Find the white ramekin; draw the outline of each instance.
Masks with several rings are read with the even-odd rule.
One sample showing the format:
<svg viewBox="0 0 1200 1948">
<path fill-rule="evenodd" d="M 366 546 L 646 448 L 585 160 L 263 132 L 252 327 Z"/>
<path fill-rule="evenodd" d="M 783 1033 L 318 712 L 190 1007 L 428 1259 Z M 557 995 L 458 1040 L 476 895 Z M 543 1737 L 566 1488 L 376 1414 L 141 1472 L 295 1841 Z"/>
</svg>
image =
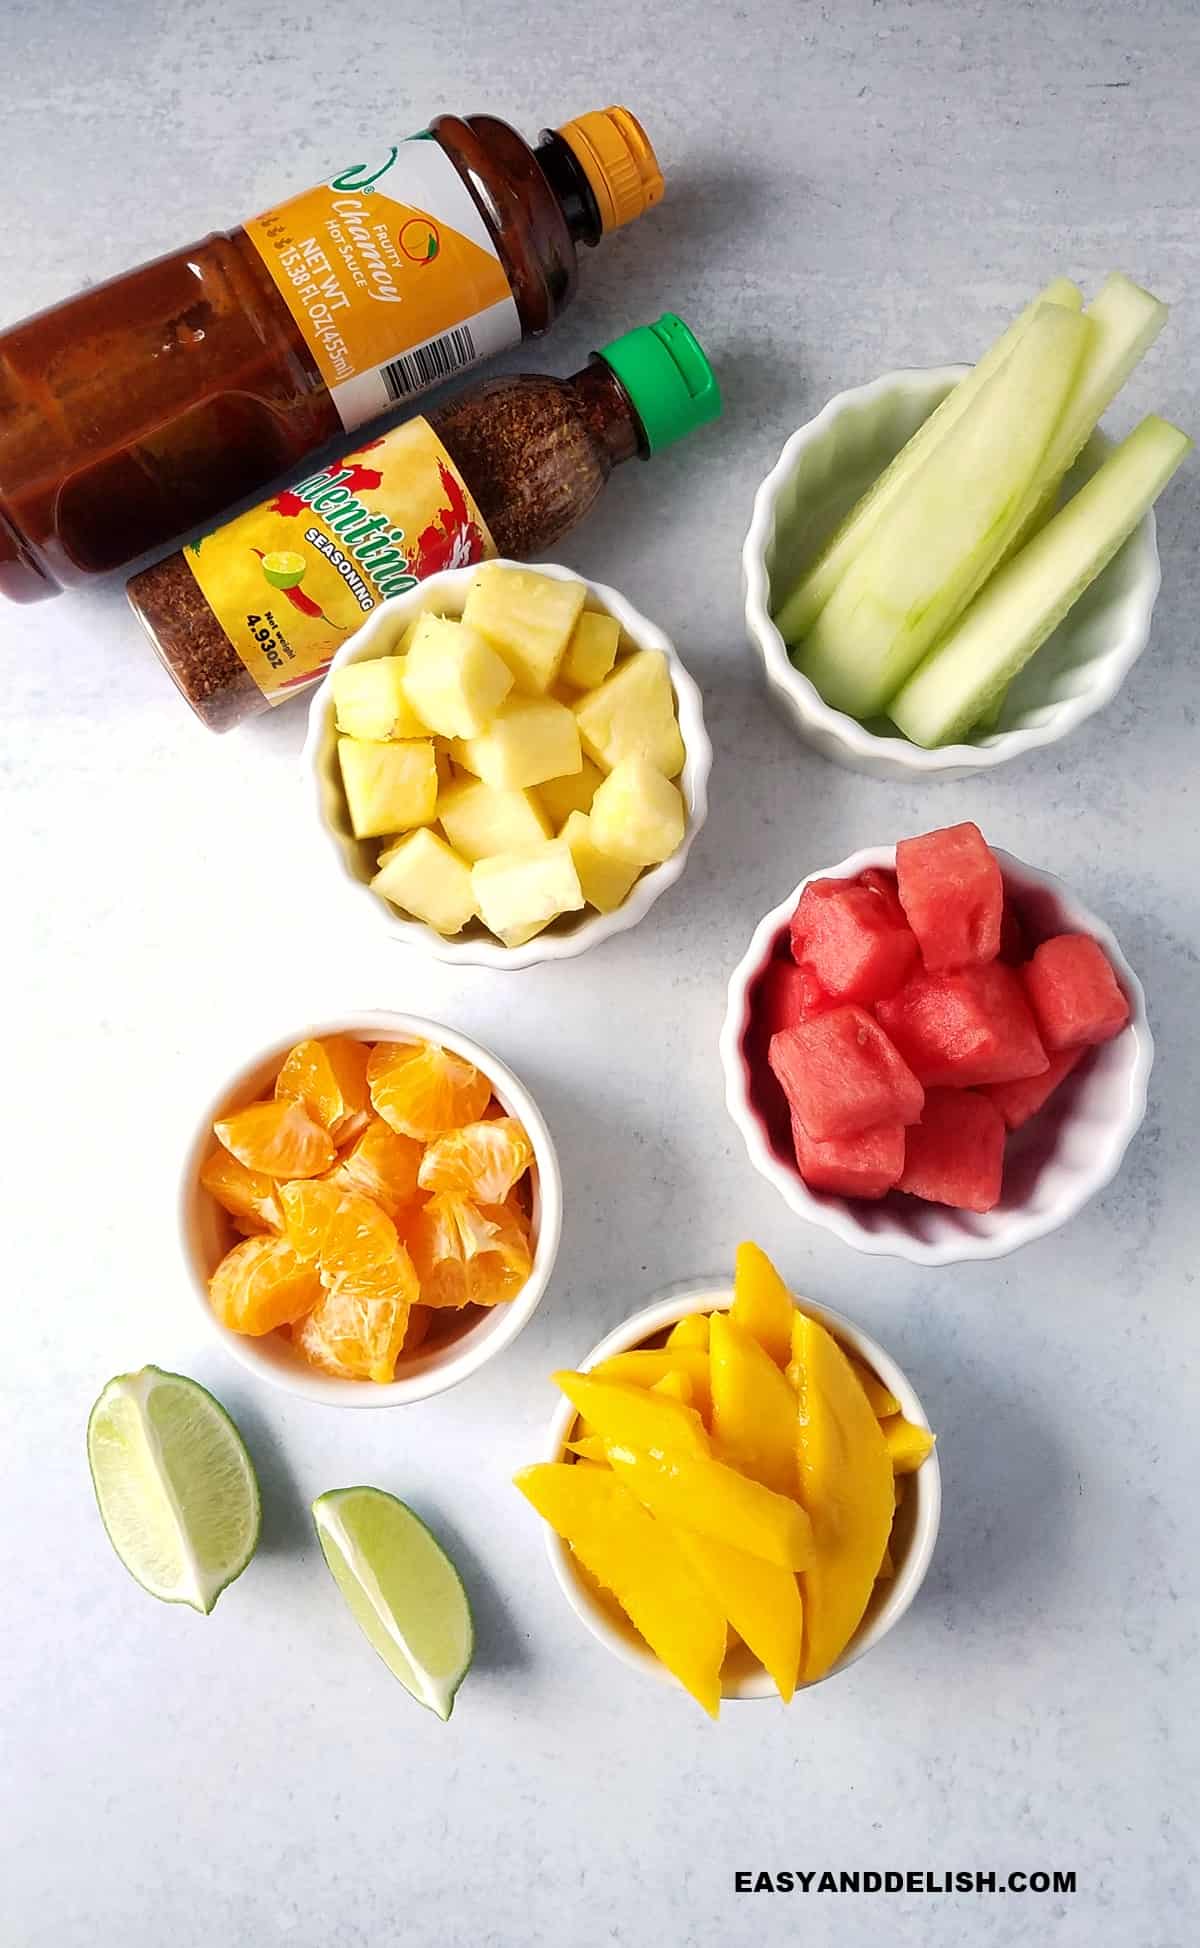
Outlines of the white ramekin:
<svg viewBox="0 0 1200 1948">
<path fill-rule="evenodd" d="M 438 1394 L 466 1379 L 513 1342 L 531 1318 L 547 1289 L 559 1245 L 562 1217 L 562 1181 L 555 1146 L 541 1111 L 525 1086 L 492 1052 L 441 1023 L 402 1013 L 376 1011 L 302 1027 L 254 1054 L 228 1077 L 200 1117 L 183 1166 L 179 1211 L 181 1244 L 196 1300 L 208 1323 L 234 1359 L 251 1374 L 294 1395 L 326 1405 L 361 1408 L 396 1406 Z M 432 1041 L 464 1057 L 490 1078 L 497 1099 L 524 1127 L 534 1148 L 532 1226 L 535 1249 L 531 1275 L 514 1299 L 494 1307 L 457 1339 L 421 1352 L 401 1366 L 400 1377 L 387 1384 L 337 1378 L 304 1364 L 277 1334 L 253 1337 L 233 1332 L 216 1318 L 208 1296 L 208 1279 L 227 1250 L 240 1240 L 229 1217 L 201 1185 L 198 1173 L 214 1146 L 213 1123 L 219 1116 L 269 1094 L 284 1057 L 300 1040 L 345 1034 L 366 1041 Z"/>
<path fill-rule="evenodd" d="M 744 1048 L 750 1025 L 750 990 L 786 931 L 801 893 L 811 879 L 852 879 L 869 867 L 895 868 L 895 847 L 866 848 L 837 865 L 812 872 L 762 920 L 731 979 L 720 1047 L 728 1108 L 743 1137 L 752 1165 L 777 1188 L 796 1215 L 829 1231 L 861 1252 L 932 1266 L 1001 1257 L 1060 1228 L 1113 1179 L 1144 1116 L 1154 1051 L 1143 988 L 1110 929 L 1086 908 L 1061 881 L 992 846 L 1006 884 L 1038 939 L 1064 931 L 1092 935 L 1105 950 L 1130 1006 L 1130 1022 L 1117 1037 L 1096 1049 L 1063 1081 L 1043 1111 L 1008 1139 L 1002 1200 L 992 1211 L 981 1215 L 895 1195 L 872 1203 L 809 1190 L 790 1156 L 782 1154 L 751 1091 L 752 1070 Z"/>
<path fill-rule="evenodd" d="M 893 1531 L 894 1578 L 877 1584 L 863 1620 L 845 1652 L 818 1683 L 848 1668 L 882 1640 L 910 1608 L 925 1578 L 934 1550 L 941 1516 L 941 1474 L 936 1448 L 909 1478 Z M 676 1681 L 633 1630 L 621 1627 L 579 1574 L 570 1547 L 547 1525 L 546 1537 L 551 1566 L 566 1600 L 593 1635 L 624 1663 L 674 1685 Z M 583 1371 L 660 1335 L 689 1313 L 729 1309 L 733 1294 L 729 1283 L 716 1279 L 673 1287 L 609 1333 L 580 1364 Z M 857 1325 L 838 1313 L 804 1298 L 795 1302 L 830 1331 L 843 1346 L 878 1376 L 896 1397 L 907 1420 L 926 1429 L 930 1425 L 915 1389 L 895 1360 Z M 723 1673 L 723 1697 L 733 1699 L 778 1698 L 775 1686 L 761 1666 L 747 1657 L 744 1666 Z M 544 1459 L 561 1460 L 577 1414 L 569 1401 L 561 1402 L 549 1425 Z"/>
<path fill-rule="evenodd" d="M 311 705 L 303 760 L 311 782 L 322 852 L 394 938 L 446 963 L 512 970 L 571 957 L 637 924 L 683 872 L 691 845 L 705 820 L 712 749 L 704 724 L 701 694 L 669 638 L 616 591 L 557 564 L 523 564 L 554 579 L 585 582 L 589 604 L 614 616 L 634 648 L 662 651 L 669 663 L 686 762 L 678 781 L 687 812 L 684 840 L 673 857 L 641 874 L 625 901 L 614 912 L 565 915 L 523 946 L 509 949 L 476 921 L 458 937 L 446 938 L 424 923 L 405 917 L 369 889 L 379 842 L 357 842 L 350 829 L 338 763 L 331 675 L 346 664 L 388 655 L 413 617 L 427 610 L 460 615 L 478 566 L 450 570 L 429 578 L 412 591 L 384 602 L 340 649 Z"/>
<path fill-rule="evenodd" d="M 771 611 L 788 591 L 772 582 L 780 566 L 810 560 L 839 521 L 970 367 L 946 366 L 932 369 L 894 371 L 834 397 L 818 416 L 794 433 L 758 491 L 742 557 L 747 632 L 762 662 L 770 696 L 806 743 L 834 762 L 877 778 L 961 778 L 1058 741 L 1110 702 L 1146 645 L 1160 576 L 1154 515 L 1149 511 L 1122 549 L 1013 683 L 996 729 L 973 733 L 965 742 L 929 750 L 908 742 L 898 731 L 878 734 L 824 703 L 813 684 L 793 666 Z M 1089 442 L 1070 481 L 1089 478 L 1112 447 L 1099 432 Z"/>
</svg>

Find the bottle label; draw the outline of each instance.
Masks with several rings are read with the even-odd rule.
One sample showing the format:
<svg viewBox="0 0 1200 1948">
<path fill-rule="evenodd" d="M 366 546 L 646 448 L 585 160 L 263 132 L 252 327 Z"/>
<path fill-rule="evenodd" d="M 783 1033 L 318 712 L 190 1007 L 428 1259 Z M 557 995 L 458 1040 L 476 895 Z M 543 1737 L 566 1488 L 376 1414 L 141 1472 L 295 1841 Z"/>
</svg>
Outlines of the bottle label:
<svg viewBox="0 0 1200 1948">
<path fill-rule="evenodd" d="M 281 293 L 348 430 L 521 339 L 516 303 L 492 239 L 462 177 L 438 143 L 426 134 L 409 138 L 370 163 L 360 163 L 245 224 L 246 233 Z"/>
<path fill-rule="evenodd" d="M 282 703 L 323 676 L 338 648 L 382 600 L 407 591 L 434 573 L 485 559 L 497 552 L 477 504 L 428 420 L 417 417 L 281 491 L 271 503 L 258 506 L 184 548 L 184 560 L 242 662 L 271 704 Z"/>
</svg>

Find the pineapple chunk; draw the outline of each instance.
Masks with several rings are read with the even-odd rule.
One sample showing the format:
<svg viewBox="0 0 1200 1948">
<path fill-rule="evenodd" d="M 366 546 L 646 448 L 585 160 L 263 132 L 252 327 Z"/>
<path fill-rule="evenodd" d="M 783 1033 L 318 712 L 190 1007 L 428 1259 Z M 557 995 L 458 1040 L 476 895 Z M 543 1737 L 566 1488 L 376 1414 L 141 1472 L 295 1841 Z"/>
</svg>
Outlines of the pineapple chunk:
<svg viewBox="0 0 1200 1948">
<path fill-rule="evenodd" d="M 512 686 L 512 675 L 506 663 L 475 630 L 456 620 L 425 614 L 420 619 L 406 659 L 404 683 L 409 702 L 432 731 L 447 738 L 474 737 L 487 728 Z"/>
<path fill-rule="evenodd" d="M 442 838 L 425 827 L 411 832 L 380 856 L 380 869 L 371 881 L 372 890 L 444 935 L 457 934 L 478 911 L 470 871 L 463 859 Z"/>
<path fill-rule="evenodd" d="M 480 780 L 470 778 L 457 780 L 439 794 L 437 813 L 451 846 L 469 863 L 497 853 L 513 851 L 540 844 L 552 836 L 550 823 L 534 795 L 530 791 L 498 789 Z"/>
<path fill-rule="evenodd" d="M 669 779 L 683 768 L 685 753 L 675 714 L 675 698 L 666 656 L 661 651 L 643 650 L 623 660 L 601 686 L 576 704 L 575 712 L 584 749 L 603 769 L 611 771 L 623 758 L 644 757 Z"/>
<path fill-rule="evenodd" d="M 612 912 L 623 903 L 640 873 L 640 867 L 635 863 L 618 859 L 600 850 L 593 838 L 590 818 L 583 812 L 573 811 L 567 819 L 561 835 L 570 848 L 585 900 L 602 913 Z"/>
<path fill-rule="evenodd" d="M 505 789 L 525 789 L 580 770 L 583 762 L 575 716 L 566 706 L 549 698 L 531 699 L 519 698 L 502 706 L 491 726 L 482 735 L 459 741 L 451 748 L 455 760 L 492 786 Z"/>
<path fill-rule="evenodd" d="M 647 758 L 638 756 L 621 759 L 596 792 L 590 815 L 591 839 L 597 848 L 617 859 L 640 866 L 659 863 L 671 856 L 682 841 L 686 819 L 682 793 Z"/>
<path fill-rule="evenodd" d="M 560 673 L 563 682 L 581 690 L 593 690 L 608 676 L 616 659 L 620 636 L 620 626 L 617 619 L 605 613 L 585 611 L 579 618 L 568 645 Z"/>
<path fill-rule="evenodd" d="M 338 738 L 339 761 L 354 835 L 360 839 L 388 835 L 431 823 L 436 813 L 437 775 L 434 747 L 430 740 L 391 742 L 366 741 L 344 736 Z"/>
<path fill-rule="evenodd" d="M 538 788 L 537 795 L 556 831 L 560 830 L 573 811 L 588 812 L 596 791 L 604 775 L 592 761 L 585 757 L 581 768 L 577 773 L 544 781 Z"/>
<path fill-rule="evenodd" d="M 378 741 L 421 738 L 427 734 L 427 727 L 415 711 L 403 688 L 406 657 L 393 655 L 348 665 L 334 672 L 331 681 L 338 732 L 361 740 Z"/>
<path fill-rule="evenodd" d="M 561 581 L 519 568 L 485 566 L 471 585 L 463 611 L 463 621 L 486 637 L 507 663 L 520 690 L 541 697 L 551 688 L 582 610 L 587 588 L 579 581 Z"/>
<path fill-rule="evenodd" d="M 503 853 L 479 860 L 472 869 L 474 896 L 485 924 L 509 947 L 522 945 L 563 913 L 583 908 L 584 896 L 569 846 L 560 838 L 514 852 Z"/>
</svg>

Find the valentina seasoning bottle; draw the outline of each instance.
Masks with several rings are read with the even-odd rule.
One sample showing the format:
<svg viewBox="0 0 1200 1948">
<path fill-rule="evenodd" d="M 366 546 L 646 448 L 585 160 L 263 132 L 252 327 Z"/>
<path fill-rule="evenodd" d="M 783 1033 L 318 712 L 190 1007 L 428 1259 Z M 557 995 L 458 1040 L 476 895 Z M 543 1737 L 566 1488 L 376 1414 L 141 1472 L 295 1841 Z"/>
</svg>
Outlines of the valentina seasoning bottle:
<svg viewBox="0 0 1200 1948">
<path fill-rule="evenodd" d="M 532 558 L 545 553 L 589 511 L 617 464 L 647 457 L 720 415 L 718 383 L 697 340 L 680 318 L 667 313 L 655 323 L 621 335 L 568 379 L 531 374 L 476 383 L 435 411 L 340 453 L 328 464 L 131 580 L 128 598 L 181 692 L 208 726 L 219 731 L 300 693 L 319 680 L 339 647 L 381 601 L 409 590 L 436 572 L 496 556 Z"/>
<path fill-rule="evenodd" d="M 577 251 L 656 204 L 664 187 L 652 147 L 630 111 L 615 107 L 585 115 L 531 144 L 493 116 L 440 116 L 421 134 L 390 147 L 230 233 L 220 233 L 76 296 L 0 334 L 0 593 L 19 601 L 34 601 L 160 545 L 270 480 L 319 445 L 554 322 L 577 289 Z"/>
</svg>

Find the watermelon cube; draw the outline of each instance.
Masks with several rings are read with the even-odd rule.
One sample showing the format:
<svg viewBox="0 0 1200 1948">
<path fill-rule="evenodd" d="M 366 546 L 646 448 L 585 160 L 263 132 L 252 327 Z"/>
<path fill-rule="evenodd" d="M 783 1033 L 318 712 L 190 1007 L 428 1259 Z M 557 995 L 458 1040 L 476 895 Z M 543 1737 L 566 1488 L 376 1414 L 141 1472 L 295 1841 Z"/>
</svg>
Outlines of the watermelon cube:
<svg viewBox="0 0 1200 1948">
<path fill-rule="evenodd" d="M 856 1134 L 821 1142 L 810 1137 L 797 1117 L 792 1118 L 792 1132 L 798 1169 L 809 1188 L 849 1197 L 876 1199 L 883 1196 L 900 1181 L 905 1155 L 905 1127 L 899 1122 L 882 1123 Z"/>
<path fill-rule="evenodd" d="M 1080 1061 L 1086 1050 L 1082 1047 L 1051 1054 L 1047 1068 L 1041 1075 L 1020 1080 L 986 1086 L 982 1092 L 999 1110 L 1009 1130 L 1015 1130 L 1032 1118 L 1042 1107 L 1060 1083 Z"/>
<path fill-rule="evenodd" d="M 816 880 L 804 889 L 791 922 L 792 955 L 797 963 L 807 966 L 834 1001 L 870 1004 L 899 987 L 918 960 L 918 945 L 896 898 L 856 881 Z"/>
<path fill-rule="evenodd" d="M 1042 942 L 1023 971 L 1025 986 L 1046 1047 L 1052 1051 L 1101 1043 L 1118 1034 L 1129 1019 L 1129 1006 L 1103 950 L 1090 936 L 1064 934 Z"/>
<path fill-rule="evenodd" d="M 768 1060 L 792 1111 L 810 1137 L 823 1142 L 862 1131 L 882 1122 L 912 1123 L 920 1114 L 924 1090 L 876 1021 L 859 1006 L 843 1006 L 825 1012 L 773 1036 Z"/>
<path fill-rule="evenodd" d="M 964 968 L 952 973 L 915 975 L 898 994 L 877 1004 L 879 1022 L 913 1072 L 925 1086 L 965 1087 L 1017 1080 L 1044 1073 L 1049 1064 L 1018 972 L 997 961 L 988 965 Z"/>
<path fill-rule="evenodd" d="M 999 865 L 975 823 L 968 822 L 900 842 L 895 850 L 899 900 L 909 925 L 918 940 L 926 971 L 933 973 L 991 962 L 999 952 L 1004 893 Z"/>
<path fill-rule="evenodd" d="M 754 1011 L 768 1038 L 833 1005 L 810 970 L 789 960 L 775 960 L 768 965 L 760 980 L 753 1004 Z"/>
<path fill-rule="evenodd" d="M 934 1088 L 927 1093 L 921 1121 L 906 1132 L 906 1155 L 898 1188 L 927 1201 L 982 1213 L 992 1209 L 1000 1198 L 1006 1130 L 1000 1111 L 983 1096 L 968 1090 Z"/>
</svg>

